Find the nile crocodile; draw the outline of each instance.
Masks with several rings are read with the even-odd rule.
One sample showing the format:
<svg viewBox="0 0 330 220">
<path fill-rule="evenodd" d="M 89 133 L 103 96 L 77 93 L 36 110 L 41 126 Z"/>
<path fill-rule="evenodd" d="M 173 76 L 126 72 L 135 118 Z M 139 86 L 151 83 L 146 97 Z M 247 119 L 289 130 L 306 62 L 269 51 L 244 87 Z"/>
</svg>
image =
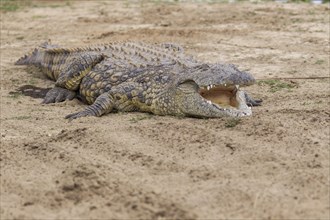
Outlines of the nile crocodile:
<svg viewBox="0 0 330 220">
<path fill-rule="evenodd" d="M 254 100 L 238 87 L 252 85 L 256 81 L 251 74 L 239 70 L 232 64 L 207 63 L 198 61 L 186 54 L 181 46 L 169 43 L 157 44 L 135 43 L 137 42 L 111 43 L 93 46 L 73 48 L 63 48 L 46 42 L 17 61 L 15 65 L 33 65 L 38 67 L 50 78 L 56 82 L 54 88 L 49 91 L 42 103 L 50 103 L 59 102 L 76 97 L 90 105 L 85 110 L 66 116 L 66 118 L 73 119 L 85 116 L 100 116 L 107 113 L 117 111 L 136 111 L 147 112 L 159 115 L 169 115 L 199 117 L 248 116 L 252 114 L 251 106 L 260 105 L 261 100 Z"/>
</svg>

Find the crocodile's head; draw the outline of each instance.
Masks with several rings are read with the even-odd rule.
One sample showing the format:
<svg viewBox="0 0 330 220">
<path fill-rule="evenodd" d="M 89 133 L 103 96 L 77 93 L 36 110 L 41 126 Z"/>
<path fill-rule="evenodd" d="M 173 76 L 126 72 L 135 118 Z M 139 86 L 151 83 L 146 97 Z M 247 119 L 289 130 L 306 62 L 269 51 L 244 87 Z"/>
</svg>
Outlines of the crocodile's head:
<svg viewBox="0 0 330 220">
<path fill-rule="evenodd" d="M 246 72 L 238 70 L 234 65 L 214 64 L 207 65 L 205 64 L 198 67 L 191 69 L 189 73 L 181 74 L 173 89 L 175 98 L 176 105 L 182 114 L 195 117 L 213 117 L 234 116 L 232 117 L 248 116 L 252 114 L 251 108 L 246 103 L 245 93 L 238 88 L 251 85 L 255 82 L 255 80 L 252 75 Z"/>
</svg>

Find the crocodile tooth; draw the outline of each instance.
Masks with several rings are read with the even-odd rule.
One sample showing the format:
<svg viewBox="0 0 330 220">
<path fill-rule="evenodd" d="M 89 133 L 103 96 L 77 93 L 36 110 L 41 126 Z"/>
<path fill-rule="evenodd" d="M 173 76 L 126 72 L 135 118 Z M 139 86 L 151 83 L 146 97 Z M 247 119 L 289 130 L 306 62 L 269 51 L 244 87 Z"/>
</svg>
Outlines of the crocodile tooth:
<svg viewBox="0 0 330 220">
<path fill-rule="evenodd" d="M 209 104 L 211 104 L 213 103 L 209 100 L 207 100 L 208 105 Z"/>
<path fill-rule="evenodd" d="M 236 89 L 239 89 L 239 85 L 235 85 Z"/>
<path fill-rule="evenodd" d="M 207 90 L 210 90 L 210 86 L 207 86 Z"/>
<path fill-rule="evenodd" d="M 227 85 L 228 84 L 224 84 L 225 88 Z"/>
</svg>

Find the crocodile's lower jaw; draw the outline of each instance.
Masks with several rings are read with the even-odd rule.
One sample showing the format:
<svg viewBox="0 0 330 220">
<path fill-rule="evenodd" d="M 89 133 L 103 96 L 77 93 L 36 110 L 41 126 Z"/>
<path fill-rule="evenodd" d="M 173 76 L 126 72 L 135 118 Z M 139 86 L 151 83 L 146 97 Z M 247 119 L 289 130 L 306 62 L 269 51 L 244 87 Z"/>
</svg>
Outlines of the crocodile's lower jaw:
<svg viewBox="0 0 330 220">
<path fill-rule="evenodd" d="M 221 110 L 228 112 L 228 115 L 237 116 L 247 116 L 252 115 L 252 112 L 251 107 L 247 106 L 244 92 L 240 90 L 238 85 L 234 86 L 226 86 L 220 85 L 222 86 L 212 86 L 204 87 L 199 89 L 199 93 L 210 105 L 214 105 L 215 106 Z"/>
</svg>

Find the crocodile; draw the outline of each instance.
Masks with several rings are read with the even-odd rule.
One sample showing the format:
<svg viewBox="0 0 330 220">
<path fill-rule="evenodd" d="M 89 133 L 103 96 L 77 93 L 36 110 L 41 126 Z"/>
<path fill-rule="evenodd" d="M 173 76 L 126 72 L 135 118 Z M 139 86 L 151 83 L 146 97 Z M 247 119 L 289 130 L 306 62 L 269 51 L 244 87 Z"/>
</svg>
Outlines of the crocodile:
<svg viewBox="0 0 330 220">
<path fill-rule="evenodd" d="M 212 63 L 201 62 L 186 54 L 182 46 L 172 43 L 113 42 L 105 44 L 82 47 L 67 48 L 52 44 L 48 41 L 39 46 L 30 53 L 20 58 L 15 65 L 32 65 L 38 67 L 51 79 L 55 81 L 55 86 L 45 96 L 43 103 L 47 104 L 71 100 L 75 97 L 90 105 L 83 110 L 66 116 L 70 120 L 86 116 L 100 116 L 112 112 L 121 111 L 125 112 L 134 111 L 147 112 L 159 115 L 169 115 L 208 118 L 221 117 L 237 117 L 248 116 L 252 114 L 251 106 L 258 106 L 263 101 L 253 99 L 239 87 L 253 85 L 255 80 L 251 73 L 239 70 L 234 64 Z"/>
</svg>

